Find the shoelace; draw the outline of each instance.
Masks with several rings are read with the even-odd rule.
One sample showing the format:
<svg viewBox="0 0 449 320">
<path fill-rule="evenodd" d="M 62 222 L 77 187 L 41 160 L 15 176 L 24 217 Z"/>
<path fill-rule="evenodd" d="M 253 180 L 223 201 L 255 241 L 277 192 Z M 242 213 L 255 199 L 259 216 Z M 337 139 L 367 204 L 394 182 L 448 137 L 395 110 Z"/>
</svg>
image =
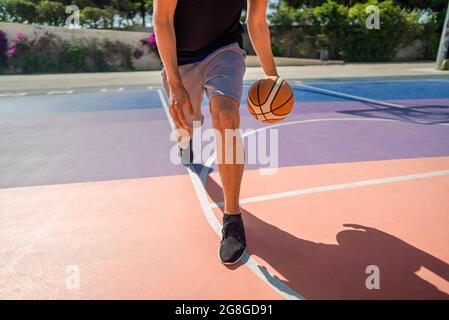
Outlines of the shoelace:
<svg viewBox="0 0 449 320">
<path fill-rule="evenodd" d="M 230 221 L 225 224 L 222 231 L 223 237 L 226 238 L 231 236 L 237 239 L 242 243 L 244 243 L 240 236 L 243 231 L 241 226 L 240 223 L 239 223 L 235 221 Z"/>
</svg>

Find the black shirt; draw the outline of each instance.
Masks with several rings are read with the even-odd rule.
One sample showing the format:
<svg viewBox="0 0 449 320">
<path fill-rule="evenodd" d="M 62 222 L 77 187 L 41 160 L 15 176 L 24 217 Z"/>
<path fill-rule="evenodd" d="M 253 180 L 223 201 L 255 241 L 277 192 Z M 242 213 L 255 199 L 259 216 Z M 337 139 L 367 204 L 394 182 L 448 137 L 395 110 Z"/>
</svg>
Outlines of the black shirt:
<svg viewBox="0 0 449 320">
<path fill-rule="evenodd" d="M 174 18 L 174 24 L 176 36 L 178 64 L 182 65 L 200 60 L 216 49 L 234 42 L 238 42 L 242 48 L 242 38 L 243 28 L 240 22 L 240 19 L 245 0 L 178 0 Z"/>
</svg>

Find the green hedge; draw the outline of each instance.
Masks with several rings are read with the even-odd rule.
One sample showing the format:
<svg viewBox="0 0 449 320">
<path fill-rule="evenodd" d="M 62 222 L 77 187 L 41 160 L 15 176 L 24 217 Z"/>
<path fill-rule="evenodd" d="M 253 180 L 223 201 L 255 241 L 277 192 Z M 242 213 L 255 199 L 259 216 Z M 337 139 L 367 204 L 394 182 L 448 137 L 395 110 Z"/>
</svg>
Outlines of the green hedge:
<svg viewBox="0 0 449 320">
<path fill-rule="evenodd" d="M 293 43 L 297 43 L 299 47 L 306 41 L 311 42 L 315 49 L 317 57 L 319 49 L 328 49 L 331 59 L 342 59 L 350 62 L 373 61 L 392 61 L 400 47 L 409 43 L 416 39 L 421 39 L 424 43 L 423 55 L 432 60 L 436 54 L 440 34 L 438 18 L 438 13 L 431 11 L 405 10 L 391 0 L 382 1 L 370 0 L 364 3 L 357 3 L 350 7 L 332 0 L 328 0 L 323 5 L 315 7 L 302 7 L 295 9 L 289 7 L 282 2 L 279 8 L 270 18 L 273 28 L 273 44 L 278 53 L 285 53 L 286 48 Z M 369 14 L 365 10 L 370 5 L 377 5 L 380 11 L 380 29 L 368 29 L 365 24 Z M 287 36 L 285 30 L 291 29 L 294 24 L 299 25 L 299 31 Z M 278 37 L 279 32 L 285 35 L 282 37 Z"/>
</svg>

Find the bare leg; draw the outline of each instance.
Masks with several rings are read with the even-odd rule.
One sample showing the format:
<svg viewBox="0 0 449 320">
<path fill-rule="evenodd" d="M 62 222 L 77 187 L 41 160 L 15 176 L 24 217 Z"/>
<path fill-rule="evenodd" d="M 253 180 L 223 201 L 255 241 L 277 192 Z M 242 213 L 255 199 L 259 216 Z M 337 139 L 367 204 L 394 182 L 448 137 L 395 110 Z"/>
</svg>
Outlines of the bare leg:
<svg viewBox="0 0 449 320">
<path fill-rule="evenodd" d="M 243 148 L 241 142 L 240 137 L 231 137 L 232 143 L 232 151 L 228 150 L 230 145 L 229 132 L 226 136 L 226 129 L 234 130 L 239 128 L 240 123 L 239 108 L 239 103 L 233 99 L 223 96 L 216 96 L 211 99 L 210 103 L 213 127 L 220 133 L 221 144 L 218 140 L 217 152 L 218 156 L 222 158 L 221 164 L 219 160 L 218 167 L 223 186 L 225 205 L 224 212 L 228 214 L 236 214 L 240 213 L 239 201 L 240 193 L 240 188 L 244 169 L 243 154 Z M 225 147 L 228 143 L 228 148 Z M 228 136 L 228 141 L 226 140 Z"/>
</svg>

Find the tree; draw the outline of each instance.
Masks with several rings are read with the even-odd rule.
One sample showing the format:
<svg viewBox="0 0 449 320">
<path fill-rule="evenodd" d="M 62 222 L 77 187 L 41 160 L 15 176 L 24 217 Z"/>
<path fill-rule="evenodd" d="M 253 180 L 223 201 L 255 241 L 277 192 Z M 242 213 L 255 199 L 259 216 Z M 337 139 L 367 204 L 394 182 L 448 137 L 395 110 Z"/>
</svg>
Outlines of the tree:
<svg viewBox="0 0 449 320">
<path fill-rule="evenodd" d="M 139 11 L 140 16 L 142 20 L 142 26 L 145 27 L 146 25 L 146 14 L 153 11 L 153 0 L 130 0 L 134 5 L 135 8 L 138 13 Z"/>
<path fill-rule="evenodd" d="M 82 9 L 81 14 L 81 22 L 82 24 L 92 28 L 97 28 L 101 26 L 104 26 L 104 10 L 99 8 L 91 7 L 86 7 Z"/>
<path fill-rule="evenodd" d="M 447 0 L 393 0 L 394 4 L 399 4 L 402 8 L 409 9 L 431 9 L 439 11 L 440 10 L 445 10 L 447 7 Z M 319 6 L 325 3 L 327 0 L 279 0 L 294 8 L 298 8 L 304 6 L 313 6 L 311 7 Z M 354 0 L 336 0 L 337 4 L 342 4 L 348 6 L 352 6 L 361 3 L 365 3 L 369 1 L 367 0 L 358 1 Z"/>
<path fill-rule="evenodd" d="M 38 3 L 36 7 L 37 17 L 37 22 L 51 25 L 55 25 L 55 26 L 63 24 L 66 18 L 65 10 L 65 6 L 59 2 L 45 0 Z"/>
<path fill-rule="evenodd" d="M 24 23 L 40 23 L 54 25 L 63 25 L 67 16 L 65 12 L 65 7 L 69 5 L 77 5 L 81 11 L 87 9 L 86 25 L 93 27 L 111 28 L 118 25 L 120 27 L 134 25 L 139 23 L 143 26 L 146 26 L 147 17 L 153 12 L 153 0 L 114 0 L 110 1 L 102 0 L 0 0 L 0 21 L 6 21 Z"/>
<path fill-rule="evenodd" d="M 34 3 L 30 1 L 26 0 L 0 0 L 0 7 L 2 10 L 2 19 L 5 19 L 5 21 L 17 22 L 20 23 L 31 23 L 35 22 L 36 18 L 36 7 Z"/>
</svg>

